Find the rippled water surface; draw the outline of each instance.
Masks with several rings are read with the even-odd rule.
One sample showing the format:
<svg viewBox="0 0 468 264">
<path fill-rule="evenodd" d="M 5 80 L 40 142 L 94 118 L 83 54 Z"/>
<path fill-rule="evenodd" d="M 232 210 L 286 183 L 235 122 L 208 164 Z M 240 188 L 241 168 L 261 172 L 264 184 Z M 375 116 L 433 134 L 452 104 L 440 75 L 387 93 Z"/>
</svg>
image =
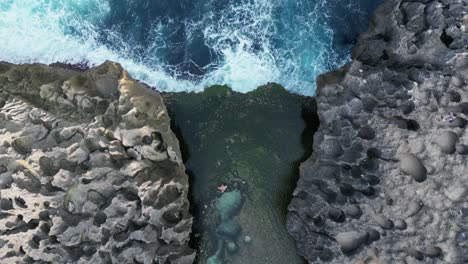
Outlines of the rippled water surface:
<svg viewBox="0 0 468 264">
<path fill-rule="evenodd" d="M 318 123 L 313 98 L 294 95 L 279 87 L 273 85 L 246 94 L 236 93 L 221 87 L 213 87 L 203 93 L 175 93 L 166 95 L 166 100 L 173 122 L 173 128 L 177 131 L 182 143 L 185 161 L 190 177 L 192 213 L 195 217 L 193 242 L 198 251 L 197 263 L 204 264 L 303 264 L 303 260 L 297 255 L 292 238 L 288 235 L 285 224 L 287 207 L 298 177 L 298 167 L 301 160 L 310 155 L 312 137 Z"/>
<path fill-rule="evenodd" d="M 348 60 L 350 50 L 358 33 L 366 29 L 369 15 L 382 0 L 78 0 L 1 0 L 0 5 L 0 60 L 15 62 L 35 62 L 52 63 L 57 61 L 75 63 L 86 61 L 92 64 L 100 63 L 107 59 L 121 62 L 136 78 L 146 81 L 160 90 L 171 91 L 199 91 L 208 86 L 216 84 L 227 84 L 235 90 L 245 92 L 271 81 L 279 83 L 294 92 L 309 95 L 314 94 L 314 81 L 317 75 L 341 65 Z"/>
</svg>

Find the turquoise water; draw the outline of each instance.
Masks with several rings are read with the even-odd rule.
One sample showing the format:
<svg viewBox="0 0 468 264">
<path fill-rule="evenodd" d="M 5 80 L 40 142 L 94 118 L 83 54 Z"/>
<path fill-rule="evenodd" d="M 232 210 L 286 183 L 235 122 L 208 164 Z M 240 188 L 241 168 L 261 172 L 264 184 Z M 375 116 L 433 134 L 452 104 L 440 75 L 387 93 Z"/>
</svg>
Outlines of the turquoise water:
<svg viewBox="0 0 468 264">
<path fill-rule="evenodd" d="M 348 60 L 350 50 L 358 33 L 366 29 L 369 16 L 381 0 L 157 0 L 1 0 L 0 5 L 0 59 L 17 63 L 28 62 L 54 63 L 58 62 L 98 64 L 107 59 L 120 62 L 133 76 L 146 82 L 160 90 L 169 91 L 200 91 L 205 87 L 217 84 L 225 84 L 238 91 L 245 92 L 271 81 L 279 83 L 289 90 L 302 94 L 313 95 L 316 75 L 338 67 Z"/>
</svg>

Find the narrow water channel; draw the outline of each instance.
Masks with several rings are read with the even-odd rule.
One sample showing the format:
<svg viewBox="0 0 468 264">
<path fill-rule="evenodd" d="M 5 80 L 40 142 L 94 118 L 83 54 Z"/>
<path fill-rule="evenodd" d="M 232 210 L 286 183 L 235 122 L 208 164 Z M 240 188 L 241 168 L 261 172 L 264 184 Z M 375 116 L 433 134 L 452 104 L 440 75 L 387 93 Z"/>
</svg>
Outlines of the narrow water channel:
<svg viewBox="0 0 468 264">
<path fill-rule="evenodd" d="M 300 162 L 310 155 L 313 135 L 318 125 L 314 98 L 292 94 L 277 85 L 268 85 L 246 94 L 234 92 L 228 88 L 219 86 L 209 88 L 202 93 L 168 93 L 164 95 L 173 123 L 173 127 L 180 139 L 185 163 L 191 179 L 191 202 L 194 219 L 194 231 L 191 245 L 199 251 L 196 263 L 205 264 L 231 263 L 248 264 L 297 264 L 305 262 L 296 252 L 293 241 L 287 233 L 285 226 L 286 213 L 291 194 L 297 181 Z"/>
</svg>

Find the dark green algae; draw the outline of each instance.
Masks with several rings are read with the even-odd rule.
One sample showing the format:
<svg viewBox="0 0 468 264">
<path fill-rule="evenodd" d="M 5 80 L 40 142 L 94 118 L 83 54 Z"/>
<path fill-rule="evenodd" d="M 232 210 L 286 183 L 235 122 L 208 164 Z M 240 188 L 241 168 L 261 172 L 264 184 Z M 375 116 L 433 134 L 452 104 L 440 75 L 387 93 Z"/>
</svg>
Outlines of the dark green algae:
<svg viewBox="0 0 468 264">
<path fill-rule="evenodd" d="M 293 94 L 276 84 L 268 84 L 246 94 L 235 92 L 225 86 L 213 86 L 200 93 L 191 93 L 183 92 L 163 94 L 172 122 L 172 127 L 180 140 L 184 160 L 190 179 L 190 200 L 194 223 L 191 245 L 198 250 L 196 263 L 205 264 L 210 256 L 219 253 L 219 263 L 268 264 L 287 264 L 304 263 L 303 259 L 297 255 L 293 241 L 288 235 L 285 227 L 287 207 L 298 178 L 299 164 L 311 154 L 313 134 L 318 125 L 314 98 Z M 226 192 L 239 190 L 242 194 L 242 207 L 231 220 L 241 225 L 242 230 L 239 238 L 228 238 L 220 236 L 218 227 L 222 221 L 216 205 L 222 194 L 217 188 L 222 185 L 228 185 Z M 229 253 L 225 249 L 229 242 L 235 242 L 238 247 L 236 253 Z M 243 241 L 247 235 L 252 240 L 249 244 Z"/>
</svg>

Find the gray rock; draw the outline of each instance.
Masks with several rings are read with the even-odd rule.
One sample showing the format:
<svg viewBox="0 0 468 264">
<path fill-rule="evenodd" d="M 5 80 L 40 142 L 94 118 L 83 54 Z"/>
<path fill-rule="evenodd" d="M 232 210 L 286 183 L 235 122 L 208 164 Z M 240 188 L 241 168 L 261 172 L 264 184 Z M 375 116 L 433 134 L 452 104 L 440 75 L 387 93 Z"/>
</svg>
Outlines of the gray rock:
<svg viewBox="0 0 468 264">
<path fill-rule="evenodd" d="M 393 221 L 382 215 L 374 215 L 373 218 L 374 220 L 381 228 L 386 229 L 391 229 L 395 226 L 394 225 Z"/>
<path fill-rule="evenodd" d="M 353 251 L 359 247 L 364 243 L 366 242 L 368 238 L 368 234 L 366 232 L 362 232 L 350 231 L 349 232 L 345 232 L 337 234 L 335 237 L 336 240 L 340 246 L 342 251 L 345 253 L 349 253 Z"/>
<path fill-rule="evenodd" d="M 409 248 L 407 251 L 408 255 L 420 261 L 422 261 L 424 258 L 424 256 L 422 252 L 414 248 Z"/>
<path fill-rule="evenodd" d="M 15 139 L 11 142 L 11 146 L 18 152 L 22 154 L 27 154 L 31 152 L 32 151 L 32 147 L 33 139 L 30 137 L 20 137 Z"/>
<path fill-rule="evenodd" d="M 2 263 L 89 263 L 148 263 L 156 259 L 165 262 L 186 264 L 194 262 L 195 252 L 188 246 L 191 230 L 192 218 L 189 212 L 188 195 L 188 178 L 181 160 L 178 140 L 170 128 L 169 118 L 161 96 L 147 86 L 130 78 L 118 63 L 108 62 L 83 72 L 37 64 L 14 65 L 0 62 L 0 69 L 7 65 L 12 72 L 0 72 L 1 87 L 0 96 L 8 107 L 0 108 L 0 145 L 8 147 L 0 147 L 0 176 L 2 241 L 11 246 L 0 247 L 0 258 Z M 148 151 L 137 152 L 134 159 L 127 156 L 127 152 L 117 137 L 134 131 L 142 131 L 149 136 L 154 131 L 160 131 L 166 148 L 159 148 L 157 157 Z M 143 144 L 140 137 L 138 143 L 141 150 Z M 144 147 L 156 148 L 155 143 Z M 8 119 L 1 118 L 8 115 Z"/>
<path fill-rule="evenodd" d="M 359 129 L 358 135 L 359 137 L 367 140 L 371 140 L 375 138 L 375 131 L 369 126 L 365 125 Z"/>
<path fill-rule="evenodd" d="M 346 219 L 345 213 L 341 210 L 336 208 L 330 208 L 328 212 L 328 216 L 332 221 L 337 222 L 344 222 Z"/>
<path fill-rule="evenodd" d="M 344 152 L 342 147 L 338 141 L 334 139 L 329 139 L 325 141 L 324 141 L 321 147 L 323 150 L 325 155 L 331 158 L 336 158 L 342 155 Z"/>
<path fill-rule="evenodd" d="M 402 173 L 412 176 L 414 180 L 418 182 L 422 182 L 426 180 L 427 176 L 427 170 L 422 163 L 415 155 L 407 153 L 400 155 L 399 159 L 400 161 L 400 169 Z"/>
<path fill-rule="evenodd" d="M 362 212 L 361 208 L 357 205 L 355 204 L 353 204 L 345 208 L 345 212 L 347 216 L 348 215 L 353 218 L 357 218 L 361 217 L 362 213 Z"/>
<path fill-rule="evenodd" d="M 371 243 L 380 239 L 380 234 L 377 230 L 373 229 L 370 229 L 367 231 L 368 235 L 368 242 Z"/>
<path fill-rule="evenodd" d="M 444 131 L 446 132 L 443 132 L 437 137 L 436 142 L 439 146 L 442 152 L 446 154 L 453 154 L 456 150 L 455 146 L 458 140 L 458 136 L 453 132 L 449 131 Z"/>
<path fill-rule="evenodd" d="M 394 224 L 395 228 L 396 228 L 400 230 L 405 230 L 407 227 L 407 223 L 403 220 L 399 219 L 395 221 Z"/>
<path fill-rule="evenodd" d="M 423 203 L 420 201 L 412 201 L 408 204 L 407 213 L 408 217 L 411 217 L 415 215 L 420 211 L 423 206 Z"/>
<path fill-rule="evenodd" d="M 453 214 L 464 207 L 468 184 L 466 176 L 468 165 L 460 155 L 468 155 L 468 148 L 465 143 L 468 110 L 466 78 L 467 74 L 466 45 L 468 37 L 467 3 L 463 1 L 415 1 L 387 0 L 376 10 L 367 32 L 360 35 L 352 53 L 352 61 L 337 70 L 322 75 L 317 78 L 316 96 L 320 125 L 314 136 L 312 156 L 302 164 L 296 193 L 308 193 L 294 196 L 288 208 L 287 227 L 297 246 L 299 252 L 310 263 L 320 262 L 337 264 L 346 263 L 425 263 L 432 264 L 458 261 L 460 243 L 466 243 L 466 232 L 462 231 L 463 236 L 454 234 L 453 226 L 465 227 L 467 218 Z M 345 254 L 333 246 L 334 239 L 326 236 L 375 224 L 381 239 L 372 242 L 372 246 L 379 249 L 379 253 L 371 254 L 356 250 L 349 254 Z M 311 210 L 323 216 L 330 207 L 343 208 L 348 219 L 343 222 L 326 221 L 319 223 L 309 216 Z M 437 246 L 444 250 L 443 259 L 431 258 L 426 253 L 426 247 L 420 243 Z M 351 218 L 346 208 L 353 204 L 359 205 L 364 214 L 359 218 Z M 332 150 L 328 140 L 337 141 L 345 154 Z M 375 175 L 381 180 L 375 186 L 365 179 L 365 175 Z M 355 103 L 359 99 L 363 110 L 357 115 Z M 352 147 L 360 144 L 367 155 L 358 155 L 360 151 Z M 326 186 L 328 196 L 314 182 L 321 182 L 320 186 Z M 339 167 L 338 171 L 324 172 L 324 168 Z M 417 203 L 410 203 L 419 199 L 424 200 L 424 208 Z M 409 255 L 404 253 L 409 247 L 413 247 Z M 389 230 L 393 223 L 386 216 L 395 220 L 393 229 Z M 351 193 L 344 183 L 354 188 Z M 374 137 L 368 128 L 376 132 Z M 401 173 L 412 177 L 400 177 Z M 386 202 L 389 197 L 395 201 Z M 357 152 L 354 156 L 348 152 Z"/>
<path fill-rule="evenodd" d="M 460 144 L 456 146 L 456 150 L 458 154 L 463 155 L 467 155 L 468 153 L 468 146 L 463 144 Z"/>
<path fill-rule="evenodd" d="M 431 245 L 427 247 L 426 246 L 425 253 L 426 255 L 431 258 L 436 258 L 442 255 L 442 250 L 441 248 L 436 246 Z"/>
</svg>

